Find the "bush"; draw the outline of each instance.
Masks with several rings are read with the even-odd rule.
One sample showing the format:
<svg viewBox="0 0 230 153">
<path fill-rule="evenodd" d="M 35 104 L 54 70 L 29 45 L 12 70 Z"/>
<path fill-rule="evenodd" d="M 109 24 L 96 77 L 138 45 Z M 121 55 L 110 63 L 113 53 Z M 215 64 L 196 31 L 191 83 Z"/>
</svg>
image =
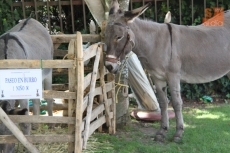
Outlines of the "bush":
<svg viewBox="0 0 230 153">
<path fill-rule="evenodd" d="M 10 0 L 1 0 L 0 3 L 0 34 L 4 33 L 15 25 L 16 25 L 17 21 L 19 20 L 21 15 L 20 14 L 16 9 L 11 12 L 11 5 L 12 1 Z"/>
</svg>

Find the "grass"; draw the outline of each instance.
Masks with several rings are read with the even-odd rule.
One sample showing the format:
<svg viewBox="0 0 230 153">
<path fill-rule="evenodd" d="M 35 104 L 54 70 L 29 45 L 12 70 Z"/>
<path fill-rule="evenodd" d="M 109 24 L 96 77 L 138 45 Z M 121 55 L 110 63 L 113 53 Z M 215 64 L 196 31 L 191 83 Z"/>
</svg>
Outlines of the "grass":
<svg viewBox="0 0 230 153">
<path fill-rule="evenodd" d="M 198 153 L 228 153 L 230 150 L 230 104 L 225 104 L 220 106 L 210 106 L 207 108 L 194 108 L 196 109 L 187 108 L 183 111 L 185 126 L 185 130 L 182 141 L 179 144 L 172 142 L 172 138 L 175 131 L 175 119 L 170 120 L 170 129 L 168 132 L 167 137 L 164 143 L 160 143 L 153 141 L 154 133 L 154 129 L 159 128 L 159 123 L 149 123 L 153 131 L 151 133 L 141 132 L 140 127 L 129 125 L 118 131 L 117 134 L 113 135 L 97 133 L 91 136 L 87 146 L 87 150 L 84 150 L 85 153 Z M 131 122 L 135 122 L 134 120 Z"/>
</svg>

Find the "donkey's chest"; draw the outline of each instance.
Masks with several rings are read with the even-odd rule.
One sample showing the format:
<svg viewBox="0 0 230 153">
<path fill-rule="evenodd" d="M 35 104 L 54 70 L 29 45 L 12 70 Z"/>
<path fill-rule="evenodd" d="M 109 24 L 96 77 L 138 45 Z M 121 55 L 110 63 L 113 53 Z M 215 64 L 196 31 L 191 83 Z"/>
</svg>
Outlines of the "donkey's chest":
<svg viewBox="0 0 230 153">
<path fill-rule="evenodd" d="M 165 74 L 165 69 L 163 65 L 161 64 L 163 63 L 157 63 L 156 60 L 150 60 L 147 58 L 145 58 L 139 57 L 139 59 L 144 69 L 146 69 L 151 76 L 153 76 L 158 79 L 161 80 L 165 80 L 166 78 L 165 76 L 166 72 Z"/>
</svg>

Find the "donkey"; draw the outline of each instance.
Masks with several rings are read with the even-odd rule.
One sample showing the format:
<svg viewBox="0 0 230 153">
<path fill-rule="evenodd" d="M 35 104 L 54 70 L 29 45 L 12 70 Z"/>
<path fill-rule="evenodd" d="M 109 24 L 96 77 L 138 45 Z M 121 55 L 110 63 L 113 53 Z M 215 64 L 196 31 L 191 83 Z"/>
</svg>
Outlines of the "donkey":
<svg viewBox="0 0 230 153">
<path fill-rule="evenodd" d="M 142 14 L 151 4 L 149 3 L 139 8 L 129 11 L 121 11 L 117 2 L 117 0 L 113 0 L 110 8 L 108 24 L 107 23 L 105 34 L 105 43 L 107 47 L 105 65 L 111 73 L 116 73 L 119 69 L 120 63 L 130 51 L 136 53 L 143 66 L 150 74 L 155 84 L 158 96 L 162 119 L 160 128 L 157 132 L 155 138 L 156 141 L 164 141 L 166 133 L 169 127 L 169 118 L 167 112 L 168 103 L 166 89 L 166 85 L 168 85 L 171 96 L 172 105 L 175 112 L 176 122 L 176 132 L 173 140 L 177 142 L 181 141 L 184 128 L 184 124 L 182 112 L 182 102 L 180 90 L 180 82 L 191 83 L 204 83 L 212 81 L 227 75 L 230 79 L 230 11 L 224 12 L 224 25 L 217 27 L 210 27 L 202 25 L 196 26 L 186 26 L 169 23 L 158 23 L 139 19 L 138 16 Z"/>
<path fill-rule="evenodd" d="M 9 59 L 39 59 L 48 60 L 53 59 L 53 45 L 52 40 L 48 32 L 44 26 L 37 21 L 31 18 L 23 20 L 15 26 L 10 30 L 0 36 L 0 60 Z M 43 87 L 46 90 L 52 90 L 52 69 L 42 69 Z M 40 110 L 40 99 L 36 100 L 33 100 L 34 107 L 33 111 L 34 115 L 39 115 Z M 22 124 L 21 129 L 24 134 L 30 134 L 30 124 Z M 27 108 L 29 111 L 28 100 L 26 99 L 22 100 L 17 100 L 19 103 L 21 108 Z M 48 114 L 52 117 L 52 111 L 53 99 L 47 99 L 48 107 Z M 10 103 L 13 109 L 16 102 L 13 100 L 9 100 Z"/>
<path fill-rule="evenodd" d="M 4 110 L 6 114 L 11 115 L 26 115 L 28 111 L 28 109 L 26 108 L 20 109 L 16 109 L 12 108 L 10 102 L 8 101 L 1 101 L 0 103 L 0 107 Z M 3 153 L 9 153 L 14 152 L 15 144 L 0 144 L 0 152 Z M 11 132 L 4 126 L 0 126 L 0 135 L 7 134 L 11 134 Z"/>
</svg>

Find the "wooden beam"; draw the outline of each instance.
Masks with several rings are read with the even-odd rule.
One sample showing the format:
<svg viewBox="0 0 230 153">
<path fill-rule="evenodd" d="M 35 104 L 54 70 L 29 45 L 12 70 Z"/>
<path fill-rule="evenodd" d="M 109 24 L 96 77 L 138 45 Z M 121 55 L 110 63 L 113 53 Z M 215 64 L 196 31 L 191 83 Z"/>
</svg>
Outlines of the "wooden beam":
<svg viewBox="0 0 230 153">
<path fill-rule="evenodd" d="M 76 67 L 75 69 L 71 68 L 70 68 L 68 72 L 69 82 L 69 90 L 70 92 L 74 92 L 75 100 L 76 98 L 75 87 L 77 82 L 75 81 L 76 75 Z M 68 116 L 70 117 L 74 116 L 75 110 L 75 104 L 76 104 L 74 99 L 69 99 L 68 102 Z M 70 40 L 70 42 L 68 48 L 68 54 L 74 54 L 75 47 L 74 45 L 76 37 L 76 36 L 75 34 L 75 39 Z M 71 153 L 69 152 L 74 152 L 74 142 L 69 142 L 68 145 L 68 152 Z M 68 127 L 68 133 L 74 135 L 74 129 L 75 125 L 73 125 L 69 124 Z M 75 64 L 76 66 L 76 62 L 75 60 Z"/>
<path fill-rule="evenodd" d="M 12 133 L 24 146 L 25 147 L 31 152 L 34 153 L 39 153 L 39 151 L 33 144 L 29 142 L 23 134 L 18 128 L 9 118 L 2 109 L 0 106 L 0 119 L 4 124 Z"/>
<path fill-rule="evenodd" d="M 68 84 L 52 84 L 52 90 L 59 91 L 64 91 L 68 90 Z"/>
<path fill-rule="evenodd" d="M 97 50 L 96 55 L 94 63 L 92 76 L 90 86 L 89 98 L 88 103 L 86 119 L 86 123 L 85 128 L 83 140 L 83 148 L 86 149 L 86 147 L 89 135 L 90 121 L 92 109 L 93 104 L 94 94 L 96 82 L 97 75 L 99 63 L 101 54 L 101 50 L 98 45 L 96 52 Z"/>
<path fill-rule="evenodd" d="M 75 117 L 64 117 L 46 116 L 30 115 L 8 115 L 9 118 L 15 123 L 54 123 L 71 124 L 75 124 Z"/>
<path fill-rule="evenodd" d="M 43 90 L 43 98 L 48 99 L 58 98 L 63 99 L 75 99 L 76 97 L 75 92 L 69 92 L 59 91 L 47 90 Z"/>
<path fill-rule="evenodd" d="M 25 136 L 28 140 L 29 142 L 34 143 L 51 143 L 58 142 L 56 143 L 69 142 L 74 142 L 74 136 L 70 134 L 63 135 L 57 134 L 59 135 L 33 135 Z M 1 135 L 0 138 L 0 143 L 18 143 L 18 141 L 14 136 L 10 135 Z"/>
<path fill-rule="evenodd" d="M 54 103 L 53 106 L 53 111 L 56 110 L 68 110 L 68 107 L 66 103 L 64 104 L 58 104 Z M 48 106 L 46 105 L 42 105 L 41 107 L 40 105 L 40 110 L 48 110 Z M 30 106 L 29 109 L 31 113 L 33 110 L 33 106 Z"/>
<path fill-rule="evenodd" d="M 56 43 L 69 43 L 71 39 L 76 39 L 76 35 L 74 34 L 62 34 L 60 35 L 51 35 L 51 37 L 53 41 L 54 45 Z M 83 42 L 91 42 L 93 43 L 100 42 L 101 38 L 100 40 L 100 35 L 96 34 L 86 34 L 82 35 Z"/>
<path fill-rule="evenodd" d="M 76 47 L 75 53 L 77 56 L 77 65 L 76 78 L 75 78 L 77 85 L 75 88 L 76 94 L 76 108 L 75 106 L 76 114 L 75 135 L 75 153 L 81 153 L 82 147 L 82 133 L 81 129 L 83 112 L 82 108 L 83 108 L 84 89 L 84 68 L 83 55 L 82 36 L 80 32 L 77 32 L 77 40 L 75 43 L 75 49 Z"/>
<path fill-rule="evenodd" d="M 40 68 L 73 68 L 74 61 L 72 60 L 28 60 L 22 59 L 24 60 L 12 59 L 8 59 L 6 60 L 0 60 L 0 68 L 6 68 L 6 67 L 10 69 L 11 67 L 12 69 L 19 68 L 35 68 L 39 69 Z"/>
</svg>

